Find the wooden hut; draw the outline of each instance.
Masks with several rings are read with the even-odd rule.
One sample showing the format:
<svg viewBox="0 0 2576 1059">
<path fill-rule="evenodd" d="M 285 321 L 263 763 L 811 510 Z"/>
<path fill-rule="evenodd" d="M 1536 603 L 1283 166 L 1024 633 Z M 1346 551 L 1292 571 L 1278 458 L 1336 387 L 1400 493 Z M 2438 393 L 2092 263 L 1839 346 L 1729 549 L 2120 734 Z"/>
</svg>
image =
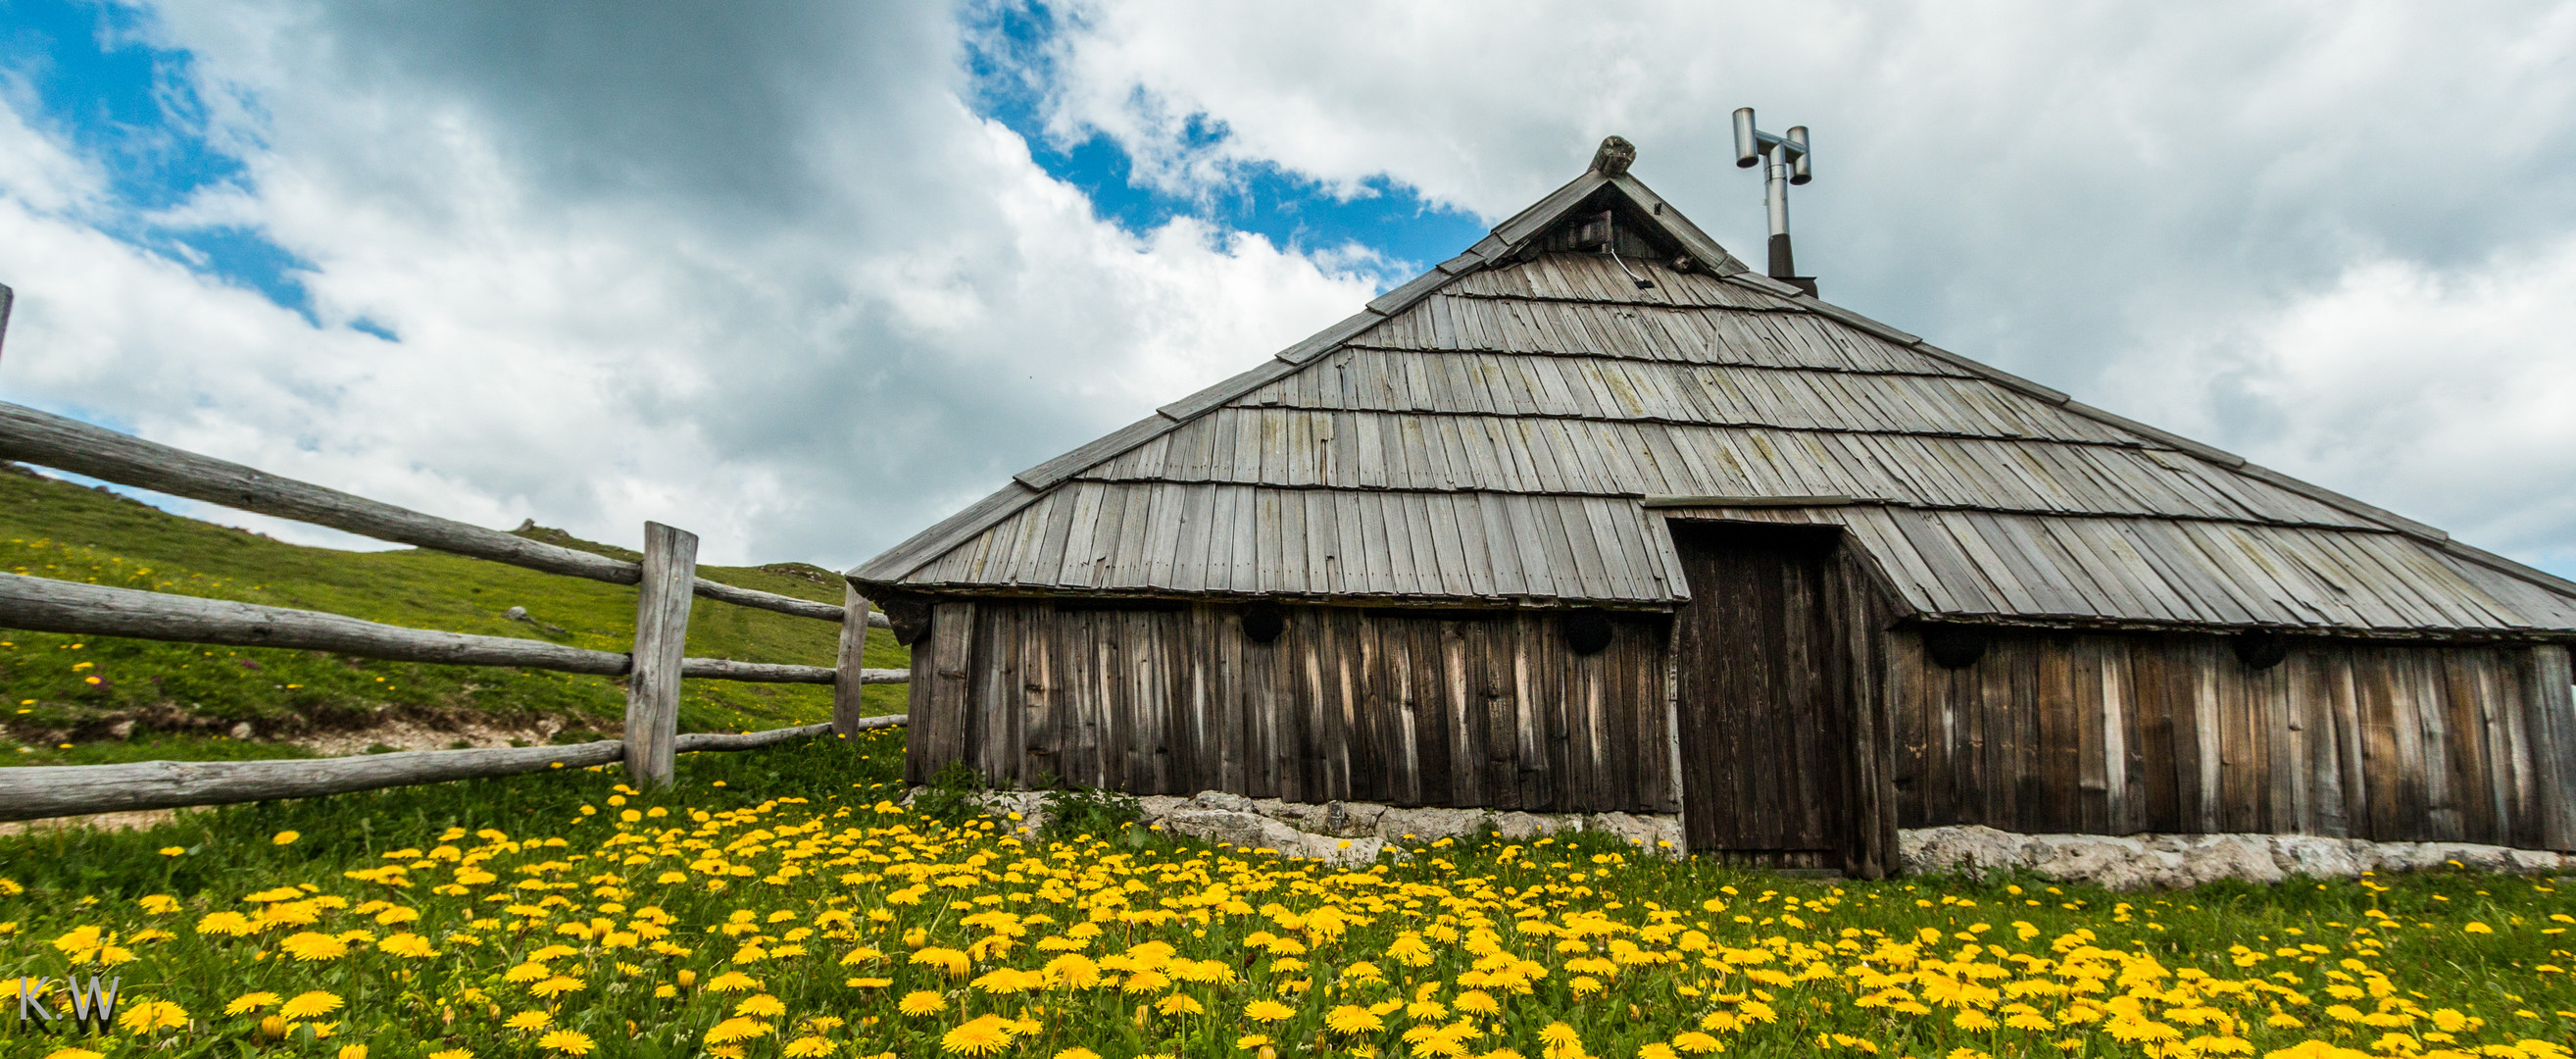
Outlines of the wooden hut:
<svg viewBox="0 0 2576 1059">
<path fill-rule="evenodd" d="M 911 775 L 962 759 L 1002 784 L 1060 780 L 1125 790 L 1547 811 L 1682 812 L 1689 847 L 1743 861 L 1876 875 L 1892 868 L 1897 829 L 1972 822 L 2025 833 L 2269 832 L 2576 849 L 2576 741 L 2568 642 L 2576 633 L 2576 585 L 2450 539 L 2444 533 L 1972 361 L 1750 271 L 1604 152 L 1591 168 L 1461 254 L 1248 370 L 1043 465 L 849 574 L 912 645 Z"/>
</svg>

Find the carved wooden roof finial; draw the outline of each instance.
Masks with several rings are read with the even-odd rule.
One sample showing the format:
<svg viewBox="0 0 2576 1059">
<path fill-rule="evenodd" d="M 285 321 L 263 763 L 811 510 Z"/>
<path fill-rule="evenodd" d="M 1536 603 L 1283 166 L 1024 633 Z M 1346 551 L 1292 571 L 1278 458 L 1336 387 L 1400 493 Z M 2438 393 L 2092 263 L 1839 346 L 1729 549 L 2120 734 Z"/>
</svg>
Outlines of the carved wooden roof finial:
<svg viewBox="0 0 2576 1059">
<path fill-rule="evenodd" d="M 1603 140 L 1590 165 L 1591 169 L 1609 177 L 1615 177 L 1625 174 L 1636 157 L 1636 149 L 1632 143 L 1620 136 L 1610 135 Z"/>
</svg>

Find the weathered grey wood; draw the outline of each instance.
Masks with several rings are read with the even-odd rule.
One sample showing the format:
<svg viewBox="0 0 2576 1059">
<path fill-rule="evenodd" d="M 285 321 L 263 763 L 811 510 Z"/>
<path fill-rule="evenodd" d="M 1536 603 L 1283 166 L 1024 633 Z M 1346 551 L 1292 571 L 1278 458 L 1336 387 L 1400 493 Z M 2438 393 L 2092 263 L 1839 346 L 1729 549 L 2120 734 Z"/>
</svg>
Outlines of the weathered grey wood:
<svg viewBox="0 0 2576 1059">
<path fill-rule="evenodd" d="M 512 775 L 558 768 L 599 766 L 621 760 L 626 744 L 610 740 L 562 746 L 403 752 L 326 759 L 235 762 L 145 762 L 110 765 L 28 767 L 0 770 L 0 822 L 111 812 L 213 805 L 286 798 L 313 797 L 375 789 Z M 833 732 L 827 723 L 737 734 L 699 733 L 678 736 L 673 745 L 678 753 L 749 750 Z M 856 730 L 903 726 L 907 718 L 895 715 L 857 719 Z"/>
<path fill-rule="evenodd" d="M 103 765 L 0 768 L 0 821 L 328 795 L 373 789 L 517 774 L 560 767 L 587 767 L 618 762 L 624 745 L 616 740 L 575 745 L 392 753 L 327 759 L 232 762 L 144 762 Z"/>
<path fill-rule="evenodd" d="M 0 402 L 0 457 L 252 512 L 298 520 L 375 538 L 555 573 L 620 584 L 638 583 L 640 564 L 523 538 L 516 535 L 428 515 L 165 446 L 18 405 Z M 825 620 L 841 621 L 841 610 L 830 605 L 697 578 L 692 587 L 697 595 L 745 606 Z"/>
<path fill-rule="evenodd" d="M 168 641 L 324 651 L 397 661 L 535 668 L 607 676 L 627 674 L 630 656 L 525 639 L 418 630 L 321 613 L 0 573 L 0 626 L 81 635 L 111 635 Z M 682 676 L 755 682 L 834 684 L 835 669 L 687 657 L 678 665 Z M 909 671 L 900 669 L 858 669 L 860 684 L 907 682 Z"/>
<path fill-rule="evenodd" d="M 864 683 L 864 657 L 869 623 L 865 618 L 874 616 L 869 602 L 854 585 L 845 584 L 845 619 L 837 644 L 833 723 L 835 732 L 844 736 L 855 734 L 864 708 L 861 694 Z"/>
<path fill-rule="evenodd" d="M 629 675 L 625 731 L 627 769 L 630 781 L 640 786 L 669 787 L 673 781 L 673 743 L 676 737 L 679 694 L 698 539 L 692 533 L 650 521 L 645 525 L 643 575 L 639 588 L 632 671 Z"/>
<path fill-rule="evenodd" d="M 628 656 L 533 640 L 418 630 L 321 613 L 0 573 L 0 627 L 89 635 L 112 635 L 168 641 L 328 651 L 381 659 L 450 664 L 517 666 L 602 675 L 620 675 L 628 671 Z"/>
<path fill-rule="evenodd" d="M 789 664 L 757 663 L 707 658 L 683 658 L 679 666 L 680 675 L 689 678 L 723 679 L 744 682 L 837 685 L 839 672 L 834 668 Z"/>
<path fill-rule="evenodd" d="M 737 605 L 826 621 L 841 622 L 845 619 L 844 608 L 835 605 L 721 583 L 697 576 L 692 585 L 693 593 L 697 596 Z M 870 624 L 876 627 L 885 627 L 885 618 L 882 614 L 869 613 Z"/>
<path fill-rule="evenodd" d="M 677 736 L 674 742 L 675 753 L 750 750 L 799 739 L 848 734 L 875 729 L 906 726 L 908 719 L 904 714 L 856 718 L 849 733 L 837 732 L 834 721 L 747 733 L 690 733 Z"/>
<path fill-rule="evenodd" d="M 495 530 L 423 514 L 148 441 L 15 404 L 0 402 L 0 457 L 251 512 L 298 520 L 375 538 L 612 583 L 634 584 L 639 576 L 637 564 L 531 540 Z"/>
</svg>

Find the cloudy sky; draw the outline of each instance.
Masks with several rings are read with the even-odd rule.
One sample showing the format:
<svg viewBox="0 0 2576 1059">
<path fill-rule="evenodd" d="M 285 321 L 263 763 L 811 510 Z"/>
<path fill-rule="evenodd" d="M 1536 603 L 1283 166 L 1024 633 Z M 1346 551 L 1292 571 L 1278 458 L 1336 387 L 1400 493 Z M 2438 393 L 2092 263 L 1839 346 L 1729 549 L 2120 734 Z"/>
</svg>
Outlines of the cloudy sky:
<svg viewBox="0 0 2576 1059">
<path fill-rule="evenodd" d="M 856 563 L 1047 458 L 1267 356 L 1440 258 L 1579 171 L 1605 133 L 1638 143 L 1637 173 L 1738 254 L 1760 260 L 1759 179 L 1732 168 L 1725 123 L 1737 105 L 1814 129 L 1817 179 L 1793 199 L 1801 264 L 1835 300 L 1956 350 L 2406 514 L 2565 575 L 2576 566 L 2576 4 L 2191 5 L 1586 3 L 885 5 L 359 4 L 265 0 L 132 5 L 0 0 L 0 277 L 21 295 L 0 361 L 0 397 L 415 508 L 506 528 L 524 517 L 629 544 L 651 518 L 698 530 L 708 560 Z M 181 503 L 172 507 L 315 542 L 348 539 Z"/>
</svg>

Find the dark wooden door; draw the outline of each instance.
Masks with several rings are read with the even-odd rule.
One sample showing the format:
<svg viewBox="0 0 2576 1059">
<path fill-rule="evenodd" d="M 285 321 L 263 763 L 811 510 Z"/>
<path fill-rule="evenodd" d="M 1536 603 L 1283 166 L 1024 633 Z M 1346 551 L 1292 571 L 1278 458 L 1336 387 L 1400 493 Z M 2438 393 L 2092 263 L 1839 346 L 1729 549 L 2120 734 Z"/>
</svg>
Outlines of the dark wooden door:
<svg viewBox="0 0 2576 1059">
<path fill-rule="evenodd" d="M 1796 868 L 1841 868 L 1845 861 L 1855 793 L 1849 779 L 1851 709 L 1834 594 L 1828 591 L 1828 565 L 1835 538 L 1812 528 L 1671 524 L 1693 599 L 1678 615 L 1677 643 L 1679 735 L 1689 849 L 1745 863 Z"/>
</svg>

